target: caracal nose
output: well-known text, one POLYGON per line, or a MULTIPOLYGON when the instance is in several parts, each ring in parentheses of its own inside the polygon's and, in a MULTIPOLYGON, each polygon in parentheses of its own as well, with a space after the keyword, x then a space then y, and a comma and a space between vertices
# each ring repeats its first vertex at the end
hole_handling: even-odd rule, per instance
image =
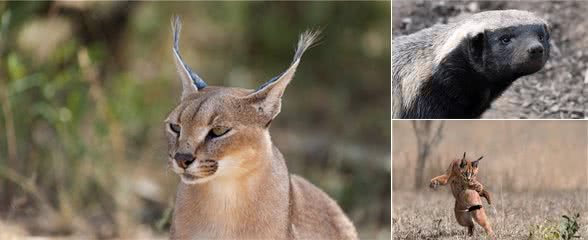
POLYGON ((174 157, 174 159, 179 167, 183 169, 189 168, 188 167, 189 165, 194 162, 195 159, 193 155, 189 153, 176 153, 174 157))

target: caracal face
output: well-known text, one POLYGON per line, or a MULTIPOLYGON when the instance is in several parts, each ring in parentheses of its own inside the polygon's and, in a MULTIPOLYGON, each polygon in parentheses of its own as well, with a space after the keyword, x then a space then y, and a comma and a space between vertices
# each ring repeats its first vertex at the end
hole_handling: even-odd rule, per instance
POLYGON ((181 177, 182 183, 193 184, 205 182, 219 176, 243 176, 259 167, 261 159, 257 158, 259 149, 266 149, 270 146, 268 130, 261 115, 259 117, 254 107, 246 97, 254 91, 245 89, 217 87, 207 87, 186 97, 169 115, 165 122, 166 135, 168 142, 168 163, 171 169, 181 177))
POLYGON ((465 160, 465 152, 464 154, 464 159, 462 159, 459 165, 455 165, 454 170, 456 173, 464 182, 469 183, 476 179, 478 172, 478 164, 482 157, 475 161, 465 160))
POLYGON ((182 93, 180 103, 169 115, 165 121, 165 130, 168 143, 168 164, 173 171, 180 176, 183 183, 188 184, 194 184, 203 183, 215 178, 238 179, 265 165, 263 161, 271 161, 265 157, 272 148, 268 128, 272 120, 277 116, 281 109, 281 99, 287 86, 292 79, 303 54, 317 39, 319 32, 305 32, 300 37, 294 57, 289 67, 284 72, 265 83, 255 90, 225 87, 209 87, 183 60, 179 51, 179 34, 182 27, 178 16, 173 22, 173 46, 172 51, 177 73, 182 83, 182 93))

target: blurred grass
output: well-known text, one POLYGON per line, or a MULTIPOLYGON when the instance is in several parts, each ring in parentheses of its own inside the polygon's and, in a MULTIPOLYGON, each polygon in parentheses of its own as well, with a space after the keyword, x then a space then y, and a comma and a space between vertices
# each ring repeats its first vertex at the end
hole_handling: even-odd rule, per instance
MULTIPOLYGON (((586 149, 588 142, 588 123, 584 121, 538 121, 522 120, 520 121, 446 121, 440 144, 434 149, 429 160, 426 164, 424 173, 426 184, 433 177, 443 174, 452 160, 459 158, 465 151, 470 158, 485 156, 479 166, 479 179, 490 189, 510 191, 523 191, 568 190, 586 189, 586 183, 588 179, 588 153, 586 149)), ((416 141, 411 123, 407 121, 394 121, 393 126, 393 171, 400 174, 393 174, 393 191, 409 189, 414 183, 414 169, 416 165, 416 141)))
POLYGON ((1 2, 0 71, 0 226, 19 226, 18 234, 66 236, 82 236, 94 238, 133 237, 147 238, 166 236, 165 214, 171 210, 177 177, 165 169, 165 144, 161 122, 179 99, 180 83, 176 78, 170 53, 171 40, 169 22, 173 14, 182 15, 184 25, 181 46, 185 60, 210 84, 254 88, 283 70, 290 61, 298 34, 308 28, 324 27, 323 41, 308 52, 285 96, 283 110, 271 129, 274 141, 284 154, 292 172, 305 176, 336 198, 357 226, 361 237, 390 239, 390 161, 389 79, 390 65, 390 8, 388 2, 290 2, 276 3, 258 2, 182 3, 72 2, 54 1, 50 2, 1 2))

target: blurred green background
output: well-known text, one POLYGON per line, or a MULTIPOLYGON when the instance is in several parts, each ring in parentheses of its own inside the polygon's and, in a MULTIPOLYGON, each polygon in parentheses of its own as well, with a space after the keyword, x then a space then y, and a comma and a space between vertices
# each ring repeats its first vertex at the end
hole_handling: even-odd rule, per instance
POLYGON ((178 177, 166 168, 163 120, 180 99, 180 83, 175 74, 171 53, 171 18, 174 13, 182 16, 184 26, 180 43, 184 59, 211 85, 254 88, 286 69, 292 57, 298 34, 308 28, 324 28, 322 42, 305 55, 294 79, 286 91, 280 116, 272 124, 272 137, 285 156, 291 172, 303 175, 335 198, 355 224, 363 239, 390 239, 390 2, 224 2, 220 3, 86 2, 51 1, 47 2, 0 2, 0 239, 29 235, 99 238, 167 238, 168 222, 178 177))

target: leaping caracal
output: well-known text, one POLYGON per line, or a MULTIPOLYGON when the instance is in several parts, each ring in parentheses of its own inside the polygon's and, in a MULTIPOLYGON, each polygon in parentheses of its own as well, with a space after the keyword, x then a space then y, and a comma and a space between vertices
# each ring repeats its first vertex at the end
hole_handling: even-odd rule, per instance
POLYGON ((318 32, 305 32, 300 37, 292 63, 286 71, 254 90, 237 88, 208 86, 181 58, 178 45, 181 23, 177 16, 173 22, 173 54, 177 72, 182 82, 181 101, 165 120, 166 136, 168 140, 168 163, 171 169, 180 176, 171 228, 171 239, 357 239, 357 234, 353 225, 334 200, 322 191, 301 177, 289 174, 283 156, 271 140, 269 132, 270 123, 280 112, 282 94, 292 78, 304 52, 317 38, 318 32))

